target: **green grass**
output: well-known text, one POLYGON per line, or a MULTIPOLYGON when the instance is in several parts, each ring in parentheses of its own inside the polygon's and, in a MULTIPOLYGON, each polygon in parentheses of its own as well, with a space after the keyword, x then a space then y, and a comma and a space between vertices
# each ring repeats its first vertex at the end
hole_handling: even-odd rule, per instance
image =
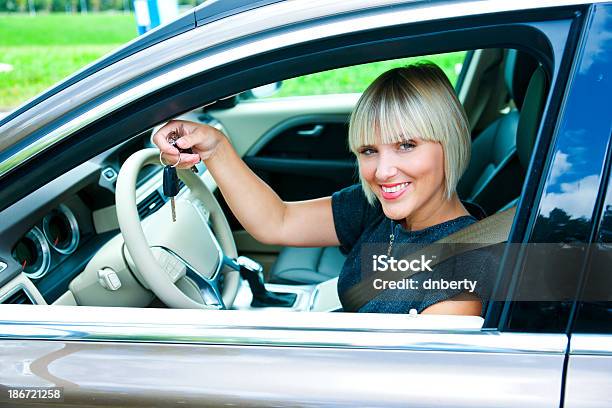
POLYGON ((446 54, 409 58, 378 62, 326 71, 291 79, 284 81, 280 91, 273 96, 278 97, 322 94, 341 93, 361 93, 377 76, 390 69, 418 61, 426 60, 435 63, 442 68, 452 83, 456 84, 457 76, 456 65, 462 63, 465 57, 465 51, 446 54))
POLYGON ((0 72, 0 110, 10 110, 114 49, 136 37, 136 25, 133 14, 92 14, 84 15, 52 14, 40 15, 33 17, 26 15, 0 15, 0 63, 13 65, 13 70, 9 72, 0 72))
POLYGON ((39 46, 17 47, 0 47, 1 62, 8 63, 14 66, 13 71, 0 73, 0 110, 9 110, 43 91, 55 83, 65 78, 96 59, 117 47, 116 45, 83 45, 81 46, 55 46, 47 47, 39 46))
MULTIPOLYGON (((13 70, 9 72, 0 72, 0 111, 10 110, 36 95, 100 57, 136 37, 136 24, 133 14, 90 14, 86 15, 54 14, 39 14, 34 17, 19 15, 0 15, 0 63, 13 65, 13 70)), ((426 59, 436 63, 446 72, 451 82, 455 83, 457 75, 455 67, 463 61, 465 53, 460 52, 419 58, 410 58, 380 62, 322 72, 284 81, 281 90, 275 97, 339 93, 361 92, 379 75, 388 69, 422 59, 426 59)))
POLYGON ((20 14, 14 15, 0 15, 0 46, 67 45, 97 45, 122 44, 136 37, 137 31, 134 15, 130 14, 101 13, 97 14, 76 15, 58 13, 56 14, 38 14, 34 16, 20 14))

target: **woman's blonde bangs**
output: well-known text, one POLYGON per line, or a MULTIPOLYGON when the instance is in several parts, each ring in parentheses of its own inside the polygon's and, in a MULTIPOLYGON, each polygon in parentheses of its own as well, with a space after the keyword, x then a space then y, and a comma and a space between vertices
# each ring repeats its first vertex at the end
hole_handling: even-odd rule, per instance
POLYGON ((414 138, 419 138, 426 141, 441 141, 435 137, 438 133, 434 131, 428 119, 432 114, 417 95, 411 95, 400 89, 388 89, 381 86, 369 88, 362 96, 351 116, 349 131, 349 146, 352 152, 357 153, 361 147, 379 143, 386 144, 402 142, 414 138))

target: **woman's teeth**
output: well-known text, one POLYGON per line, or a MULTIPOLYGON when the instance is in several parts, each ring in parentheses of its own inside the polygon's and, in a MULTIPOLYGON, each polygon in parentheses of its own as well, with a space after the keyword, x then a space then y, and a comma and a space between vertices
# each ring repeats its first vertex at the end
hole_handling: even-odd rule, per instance
POLYGON ((408 182, 391 187, 387 187, 381 186, 383 191, 387 193, 392 193, 397 192, 407 187, 410 183, 408 182))

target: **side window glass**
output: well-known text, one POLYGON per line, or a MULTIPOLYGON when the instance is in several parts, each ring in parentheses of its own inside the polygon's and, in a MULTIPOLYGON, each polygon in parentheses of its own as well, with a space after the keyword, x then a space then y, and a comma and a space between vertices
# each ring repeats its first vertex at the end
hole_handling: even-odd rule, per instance
POLYGON ((451 82, 455 86, 462 70, 467 53, 466 51, 407 58, 370 63, 320 72, 283 81, 280 90, 270 97, 284 97, 354 93, 361 93, 381 74, 390 69, 419 61, 430 61, 441 67, 451 82))
POLYGON ((588 271, 581 299, 582 300, 575 329, 576 332, 597 333, 607 333, 612 334, 612 210, 612 178, 610 178, 600 218, 596 242, 591 246, 591 258, 589 264, 588 271))

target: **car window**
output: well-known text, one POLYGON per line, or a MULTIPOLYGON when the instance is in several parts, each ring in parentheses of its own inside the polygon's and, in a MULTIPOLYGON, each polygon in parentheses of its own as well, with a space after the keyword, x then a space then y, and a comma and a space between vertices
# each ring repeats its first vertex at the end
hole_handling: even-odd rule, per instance
POLYGON ((441 67, 453 85, 456 85, 467 54, 466 50, 449 53, 397 59, 358 65, 321 72, 290 79, 283 81, 280 90, 270 97, 280 97, 356 93, 361 93, 374 79, 387 70, 420 61, 431 61, 441 67))
MULTIPOLYGON (((323 108, 318 104, 319 115, 312 112, 305 98, 289 98, 283 105, 283 113, 294 111, 295 117, 304 117, 299 120, 289 117, 275 118, 278 122, 290 124, 276 127, 274 123, 259 126, 266 131, 256 149, 250 149, 245 159, 251 170, 264 180, 286 201, 298 201, 326 196, 358 182, 354 165, 347 156, 347 119, 351 109, 346 109, 345 115, 338 115, 341 104, 335 106, 335 116, 321 114, 323 108), (338 152, 334 157, 335 146, 338 152)), ((515 144, 516 126, 521 116, 517 108, 500 114, 496 109, 499 114, 490 121, 488 131, 472 135, 480 143, 472 156, 472 162, 476 167, 470 169, 471 178, 464 181, 474 193, 462 196, 470 211, 478 218, 511 208, 517 204, 531 151, 524 152, 526 159, 520 162, 515 144), (505 159, 494 159, 491 153, 505 159)), ((330 93, 361 92, 380 74, 392 68, 420 61, 435 61, 455 84, 468 50, 452 53, 376 62, 316 73, 284 81, 280 91, 267 100, 262 118, 269 119, 279 96, 301 96, 330 93), (363 81, 351 81, 353 77, 363 81), (287 89, 295 89, 292 95, 287 89)), ((276 284, 312 284, 338 275, 346 258, 334 248, 281 248, 279 258, 271 261, 264 247, 251 247, 248 255, 265 264, 266 281, 276 284)), ((513 55, 511 66, 517 79, 513 89, 523 93, 538 65, 537 61, 513 55)), ((487 76, 499 78, 512 54, 510 50, 489 50, 487 76)), ((494 93, 502 98, 509 98, 508 83, 498 79, 483 81, 479 73, 471 82, 474 86, 486 81, 490 86, 476 89, 475 95, 495 89, 494 93)), ((493 267, 487 273, 461 284, 471 284, 489 292, 499 272, 493 267)), ((541 113, 541 105, 547 94, 546 85, 523 109, 537 118, 541 113)), ((241 119, 224 112, 212 112, 231 128, 237 128, 232 121, 241 119)), ((248 124, 251 135, 257 124, 254 103, 242 109, 252 115, 248 124)), ((533 139, 538 125, 537 121, 522 129, 532 128, 525 137, 533 139)), ((235 230, 244 232, 236 219, 229 219, 235 230)), ((473 264, 465 266, 463 273, 479 268, 473 264)), ((499 261, 499 253, 491 254, 495 262, 499 261)), ((524 101, 514 94, 519 106, 524 101)), ((231 215, 229 208, 222 202, 223 208, 231 215)), ((435 284, 448 285, 441 279, 435 284)), ((405 290, 403 282, 398 289, 405 290)))

